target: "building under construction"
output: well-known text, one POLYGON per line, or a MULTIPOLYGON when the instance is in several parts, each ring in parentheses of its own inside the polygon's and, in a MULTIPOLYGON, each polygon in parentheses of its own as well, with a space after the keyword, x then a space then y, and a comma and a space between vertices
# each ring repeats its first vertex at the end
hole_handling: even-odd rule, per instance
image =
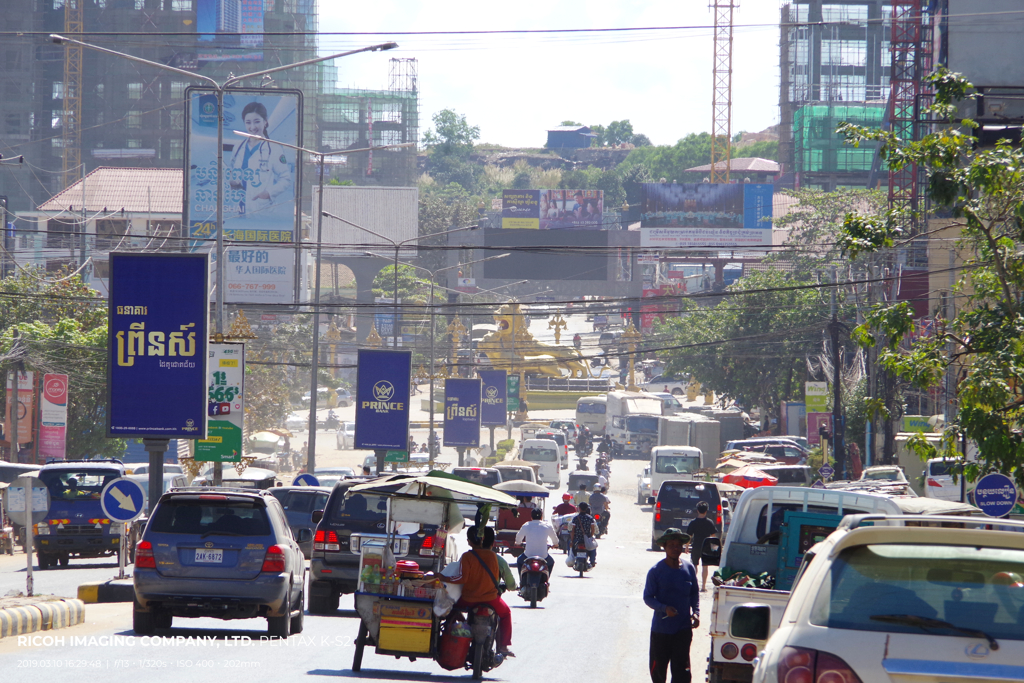
MULTIPOLYGON (((0 153, 5 159, 23 154, 25 163, 0 172, 0 195, 8 195, 11 210, 31 210, 99 166, 171 168, 184 164, 184 89, 202 82, 103 53, 53 44, 46 36, 58 32, 107 48, 207 76, 223 83, 228 77, 317 57, 317 0, 6 0, 0 18, 0 33, 3 37, 0 112, 0 153)), ((287 70, 262 80, 240 82, 241 87, 294 88, 303 91, 303 147, 330 150, 418 140, 418 109, 415 60, 392 60, 389 89, 377 91, 337 89, 337 67, 328 63, 287 70)), ((331 176, 359 184, 410 185, 415 182, 415 147, 396 151, 334 159, 331 176)), ((309 202, 309 185, 317 174, 307 167, 302 202, 309 202)))
POLYGON ((871 127, 880 127, 886 116, 886 103, 889 95, 891 63, 890 45, 892 0, 794 0, 782 6, 781 21, 780 62, 781 69, 779 158, 788 181, 794 185, 832 190, 838 187, 865 187, 872 183, 875 151, 871 144, 856 149, 846 146, 835 130, 839 123, 846 121, 871 127))

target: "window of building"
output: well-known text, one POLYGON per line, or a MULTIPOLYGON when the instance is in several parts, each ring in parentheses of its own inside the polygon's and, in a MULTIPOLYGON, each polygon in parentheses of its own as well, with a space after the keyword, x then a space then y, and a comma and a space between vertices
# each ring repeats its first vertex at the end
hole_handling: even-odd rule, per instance
POLYGON ((52 7, 54 10, 58 10, 63 9, 65 4, 65 0, 53 0, 52 7))
POLYGON ((868 15, 868 5, 827 4, 822 6, 822 20, 825 22, 838 22, 863 23, 867 21, 868 15))
POLYGON ((864 66, 866 62, 866 41, 860 40, 821 40, 821 65, 826 66, 864 66))
POLYGON ((74 258, 59 258, 57 259, 46 259, 46 270, 47 274, 55 275, 69 273, 75 270, 78 265, 74 258))
POLYGON ((323 131, 321 136, 322 138, 322 144, 330 150, 343 150, 350 147, 358 141, 358 131, 323 131))
POLYGON ((145 9, 145 4, 146 0, 134 0, 134 6, 136 10, 141 10, 145 9))
POLYGON ((123 219, 98 219, 96 222, 96 249, 110 249, 116 247, 127 230, 128 225, 128 221, 123 219))
POLYGON ((94 113, 94 125, 101 125, 104 123, 105 119, 104 111, 101 109, 96 109, 94 113))
POLYGON ((140 82, 130 82, 127 84, 128 90, 128 99, 133 100, 138 100, 142 98, 143 84, 140 82))
POLYGON ((127 126, 130 128, 141 128, 141 112, 134 110, 127 112, 127 126))
POLYGON ((183 130, 184 124, 184 111, 180 109, 173 109, 168 111, 169 119, 169 126, 171 130, 183 130))
POLYGON ((184 156, 184 141, 180 139, 173 139, 169 141, 169 160, 183 160, 184 156))
POLYGON ((64 85, 62 81, 54 81, 52 84, 52 98, 56 100, 63 100, 64 96, 64 85))
POLYGON ((105 86, 104 88, 104 83, 98 83, 96 86, 96 95, 102 97, 104 94, 105 86))
POLYGON ((5 117, 5 129, 7 135, 21 135, 21 115, 17 113, 8 113, 5 117))
POLYGON ((51 138, 50 143, 51 141, 51 148, 56 149, 62 149, 64 146, 64 142, 63 137, 57 136, 51 138))
POLYGON ((171 11, 188 12, 193 10, 193 0, 169 0, 170 8, 171 11))
POLYGON ((138 139, 127 139, 127 148, 134 149, 142 148, 142 141, 138 139))
POLYGON ((81 222, 73 221, 62 219, 47 219, 47 227, 46 248, 67 248, 72 246, 74 233, 81 233, 81 222))
POLYGON ((178 81, 172 81, 170 84, 170 99, 175 100, 184 100, 184 92, 189 83, 178 81))

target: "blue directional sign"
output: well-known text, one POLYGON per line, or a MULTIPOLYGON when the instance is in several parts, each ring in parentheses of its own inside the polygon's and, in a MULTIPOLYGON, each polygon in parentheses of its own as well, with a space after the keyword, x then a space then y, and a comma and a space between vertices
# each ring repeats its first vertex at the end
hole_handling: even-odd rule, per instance
POLYGON ((319 486, 320 484, 318 479, 313 474, 303 473, 296 476, 292 484, 294 486, 319 486))
POLYGON ((833 476, 835 471, 829 464, 824 464, 819 468, 818 473, 823 479, 827 479, 833 476))
POLYGON ((825 489, 826 487, 822 480, 820 479, 818 480, 817 480, 812 484, 810 488, 819 489, 825 489))
POLYGON ((112 522, 123 523, 134 521, 146 511, 146 493, 138 482, 123 478, 110 481, 102 490, 100 501, 103 512, 112 522))
POLYGON ((1004 474, 993 473, 984 476, 978 481, 974 493, 976 505, 987 515, 991 517, 1002 517, 1012 511, 1017 502, 1017 489, 1012 479, 1004 474))

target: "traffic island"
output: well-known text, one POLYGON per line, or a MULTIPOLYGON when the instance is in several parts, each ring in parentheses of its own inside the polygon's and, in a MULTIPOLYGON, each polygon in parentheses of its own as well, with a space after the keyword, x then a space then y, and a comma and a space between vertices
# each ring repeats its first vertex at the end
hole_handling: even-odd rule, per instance
POLYGON ((85 611, 84 601, 76 599, 52 596, 28 596, 0 597, 0 638, 25 634, 39 631, 54 630, 84 623, 85 611))
POLYGON ((83 584, 78 587, 78 600, 87 603, 121 603, 134 601, 134 588, 132 579, 113 580, 83 584))

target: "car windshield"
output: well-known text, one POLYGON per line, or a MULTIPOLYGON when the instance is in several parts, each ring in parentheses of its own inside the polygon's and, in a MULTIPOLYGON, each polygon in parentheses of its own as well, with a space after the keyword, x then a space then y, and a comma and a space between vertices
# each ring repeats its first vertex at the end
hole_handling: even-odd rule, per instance
POLYGON ((606 404, 602 403, 579 403, 577 406, 577 412, 583 414, 606 414, 606 404))
POLYGON ((229 500, 172 499, 159 504, 153 519, 147 529, 150 532, 197 535, 269 536, 271 527, 266 514, 265 505, 260 501, 248 499, 229 500))
POLYGON ((535 434, 535 438, 549 439, 556 442, 560 446, 565 446, 565 436, 560 432, 539 432, 535 434))
POLYGON ((386 518, 387 504, 385 496, 366 496, 362 494, 351 494, 339 500, 337 505, 335 505, 331 515, 331 521, 336 522, 367 521, 382 521, 386 518))
POLYGON ((455 468, 451 473, 455 475, 484 486, 493 486, 501 482, 501 477, 497 472, 480 469, 468 468, 455 468))
POLYGON ((900 472, 897 470, 879 470, 875 471, 865 471, 863 474, 863 478, 869 480, 889 480, 896 481, 901 480, 900 472))
POLYGON ((951 463, 944 461, 937 461, 929 464, 929 474, 932 476, 947 476, 951 474, 951 463))
POLYGON ((658 434, 658 417, 654 416, 631 416, 626 418, 626 429, 630 432, 644 434, 658 434))
POLYGON ((1024 640, 1024 589, 1019 587, 1024 571, 1024 550, 996 548, 915 544, 875 544, 848 548, 833 562, 828 579, 823 583, 815 600, 810 620, 812 624, 833 628, 883 632, 964 636, 963 632, 929 622, 925 631, 920 620, 938 620, 962 629, 980 631, 998 640, 1024 640))
POLYGON ((119 478, 119 472, 107 469, 71 469, 67 470, 40 471, 38 476, 47 485, 52 500, 70 500, 99 499, 104 486, 110 481, 119 478))
POLYGON ((501 467, 501 475, 502 481, 511 481, 515 480, 522 481, 533 481, 532 471, 528 468, 517 468, 501 467))
POLYGON ((527 447, 522 451, 522 459, 534 462, 553 462, 558 460, 557 450, 549 448, 527 447))
POLYGON ((592 489, 593 484, 598 483, 598 477, 596 474, 578 475, 569 474, 568 490, 572 492, 578 491, 581 484, 585 484, 588 490, 592 489))
POLYGON ((717 507, 718 502, 711 491, 715 488, 711 485, 699 485, 699 488, 694 486, 679 487, 668 484, 662 486, 659 491, 657 501, 663 508, 672 509, 677 509, 681 508, 694 509, 698 502, 705 501, 717 507))
POLYGON ((700 468, 700 457, 695 455, 673 454, 666 455, 657 455, 655 463, 655 472, 659 474, 673 474, 692 473, 697 472, 700 468))

